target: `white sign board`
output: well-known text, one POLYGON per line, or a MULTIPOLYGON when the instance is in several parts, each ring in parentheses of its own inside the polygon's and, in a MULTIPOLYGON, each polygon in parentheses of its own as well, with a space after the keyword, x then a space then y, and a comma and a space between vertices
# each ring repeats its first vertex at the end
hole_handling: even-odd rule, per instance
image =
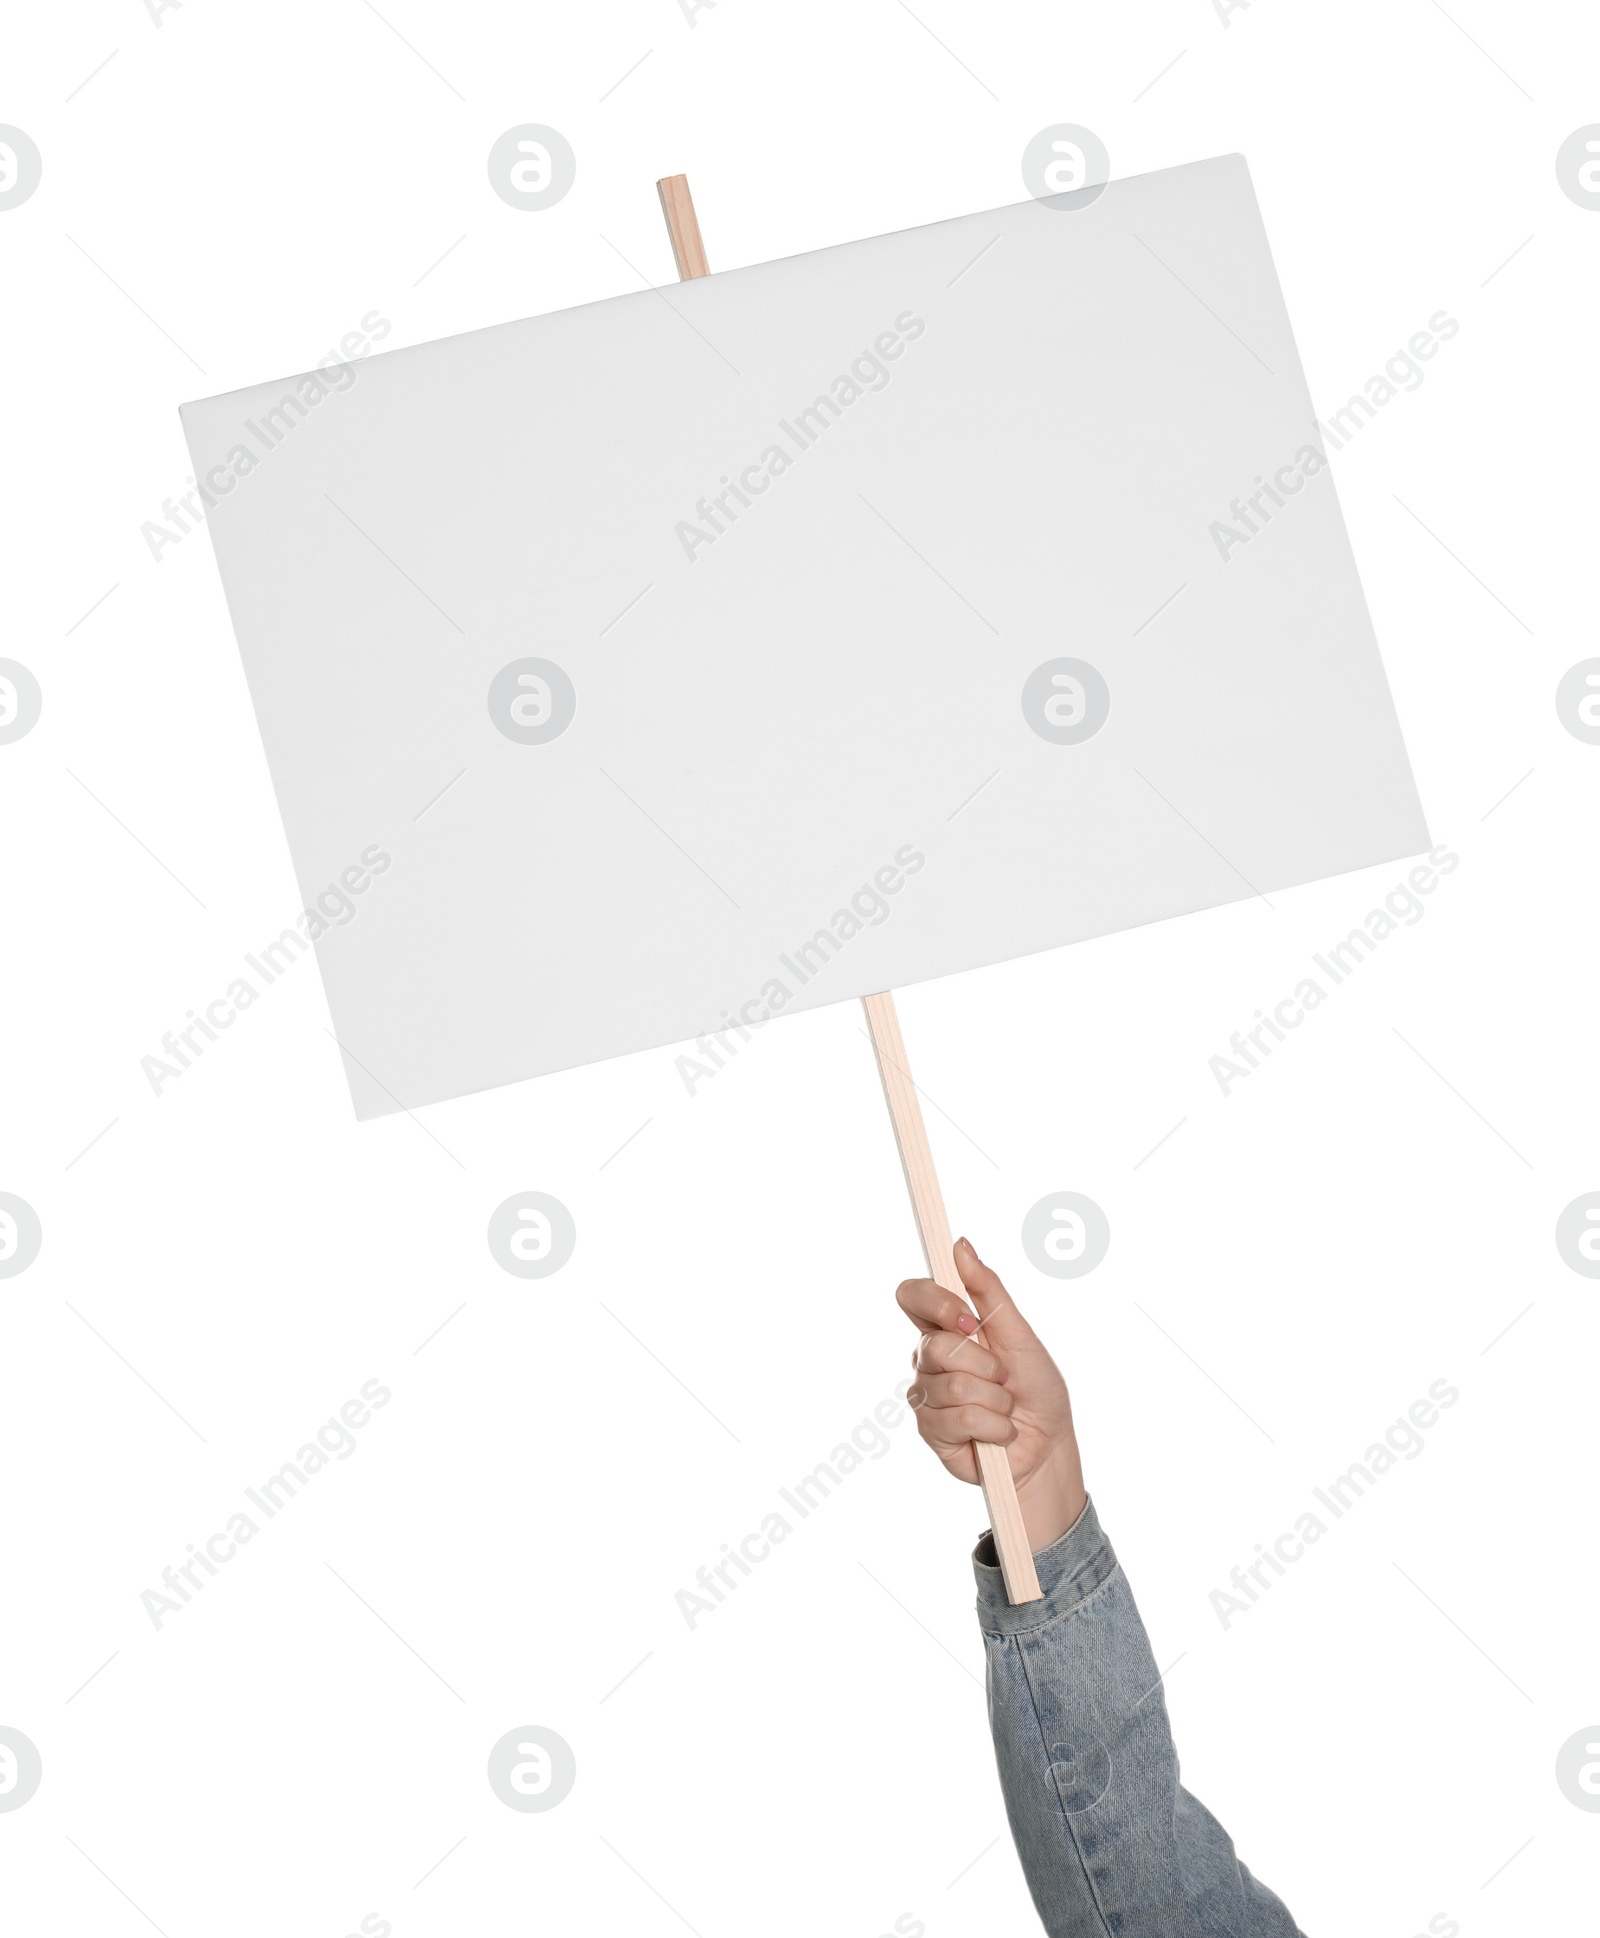
POLYGON ((302 893, 336 913, 316 945, 358 1113, 367 1117, 1084 939, 1418 852, 1429 841, 1247 171, 1233 156, 1115 183, 1097 195, 1027 203, 406 349, 186 406, 185 425, 302 893))

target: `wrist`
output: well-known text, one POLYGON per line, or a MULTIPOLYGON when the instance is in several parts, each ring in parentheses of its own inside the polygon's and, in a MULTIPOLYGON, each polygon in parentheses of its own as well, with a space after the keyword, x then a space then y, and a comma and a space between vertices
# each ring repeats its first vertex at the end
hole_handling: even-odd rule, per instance
POLYGON ((1053 1454, 1017 1485, 1017 1493, 1030 1553, 1038 1554, 1058 1541, 1078 1521, 1088 1500, 1076 1449, 1053 1454))

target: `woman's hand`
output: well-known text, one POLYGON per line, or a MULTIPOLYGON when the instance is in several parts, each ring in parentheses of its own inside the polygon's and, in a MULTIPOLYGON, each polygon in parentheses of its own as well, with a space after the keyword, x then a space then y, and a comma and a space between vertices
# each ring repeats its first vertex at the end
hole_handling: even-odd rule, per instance
POLYGON ((980 1480, 974 1440, 1006 1448, 1031 1549, 1035 1554, 1053 1543, 1076 1522, 1086 1499, 1067 1386, 1053 1360, 1010 1298, 998 1276, 980 1261, 967 1239, 955 1245, 955 1265, 980 1317, 975 1321, 962 1300, 930 1279, 905 1280, 897 1289, 897 1303, 923 1334, 912 1356, 916 1377, 907 1394, 922 1437, 954 1476, 973 1485, 980 1480), (983 1343, 973 1338, 981 1323, 983 1343))

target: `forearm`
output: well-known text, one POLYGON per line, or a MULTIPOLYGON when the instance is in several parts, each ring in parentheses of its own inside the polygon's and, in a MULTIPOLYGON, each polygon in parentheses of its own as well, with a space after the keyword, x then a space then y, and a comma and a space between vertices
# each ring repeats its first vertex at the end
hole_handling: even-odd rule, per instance
POLYGON ((1157 1671, 1133 1595, 1090 1504, 1066 1534, 1035 1556, 1045 1600, 1009 1606, 986 1536, 974 1560, 986 1649, 990 1720, 1012 1833, 1038 1910, 1050 1938, 1303 1938, 1282 1903, 1239 1863, 1225 1830, 1182 1786, 1157 1671))

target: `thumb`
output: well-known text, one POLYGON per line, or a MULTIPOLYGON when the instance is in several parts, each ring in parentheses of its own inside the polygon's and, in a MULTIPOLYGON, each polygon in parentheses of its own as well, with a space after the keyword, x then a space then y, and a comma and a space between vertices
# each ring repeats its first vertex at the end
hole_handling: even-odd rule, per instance
POLYGON ((991 1348, 1002 1354, 1039 1347, 1037 1335, 1018 1309, 997 1274, 981 1261, 968 1239, 960 1238, 953 1247, 957 1271, 976 1308, 986 1339, 991 1348))

